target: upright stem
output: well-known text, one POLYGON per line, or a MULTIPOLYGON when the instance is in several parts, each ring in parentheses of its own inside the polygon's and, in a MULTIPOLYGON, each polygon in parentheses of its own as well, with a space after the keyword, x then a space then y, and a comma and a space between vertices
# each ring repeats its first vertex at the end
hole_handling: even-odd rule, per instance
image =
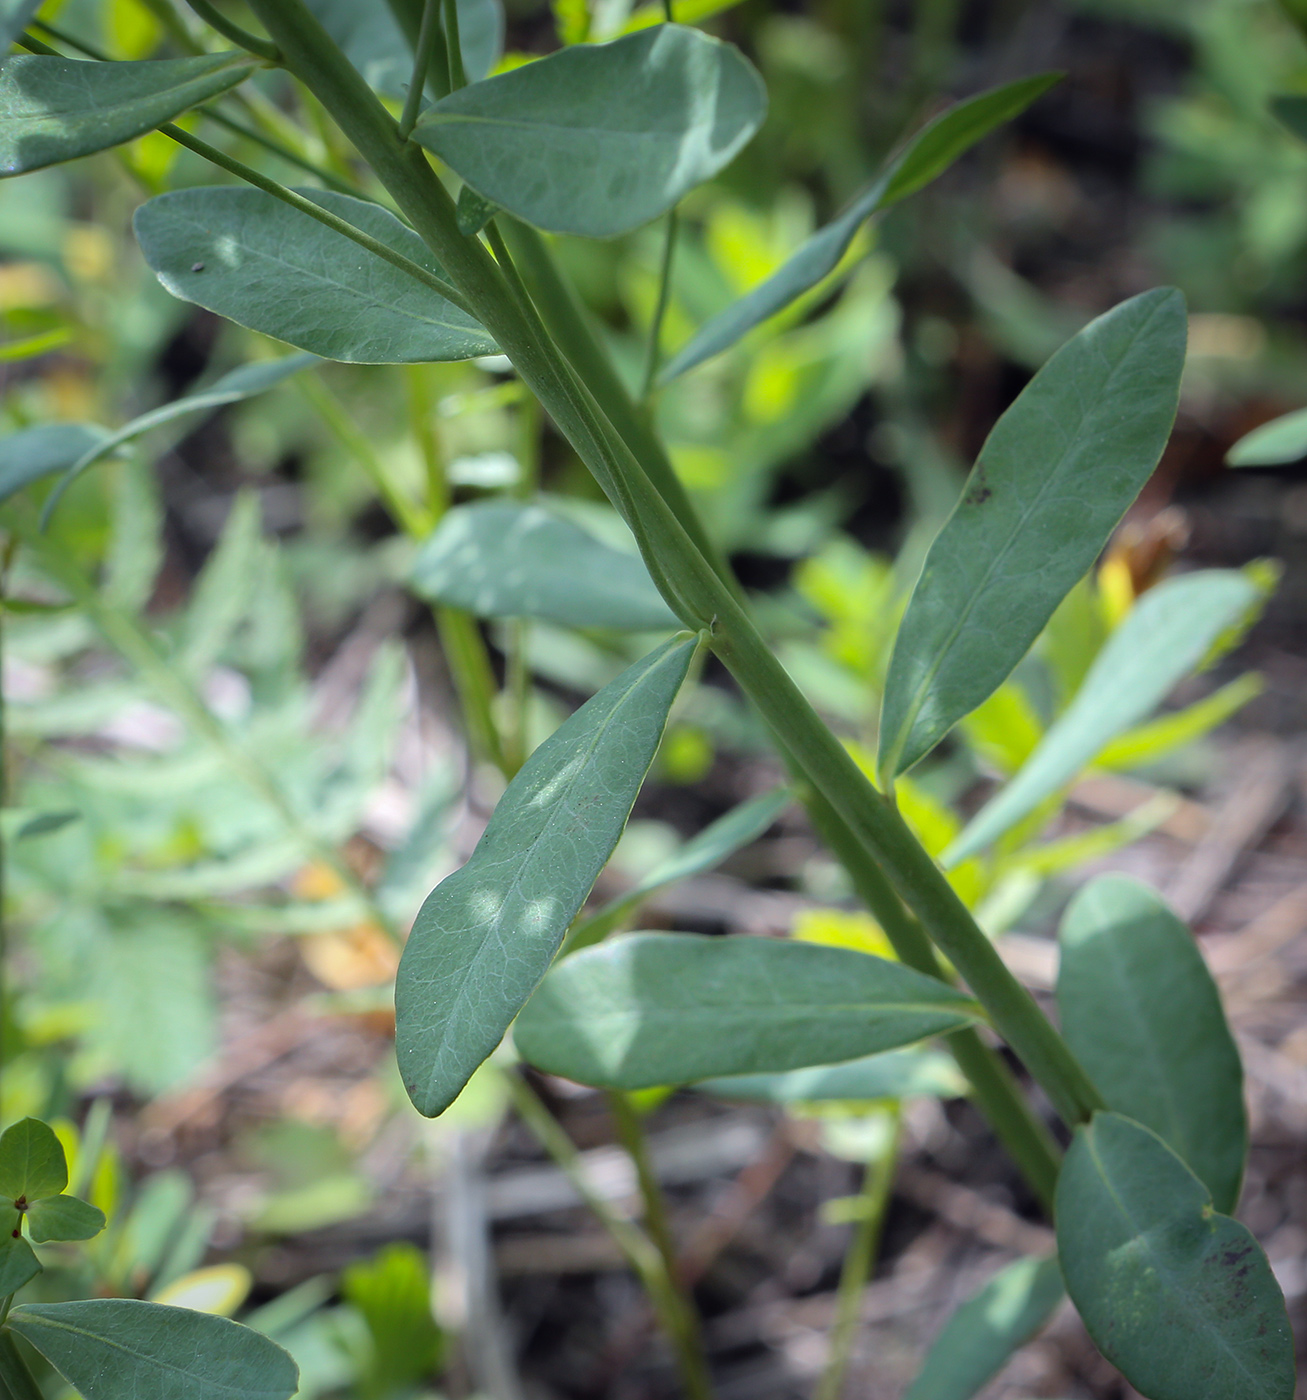
POLYGON ((837 1294, 836 1318, 832 1331, 828 1363, 813 1400, 840 1400, 860 1318, 862 1294, 873 1271, 897 1163, 901 1121, 897 1108, 893 1116, 893 1130, 885 1151, 868 1162, 859 1199, 861 1208, 852 1239, 844 1258, 837 1294))
POLYGON ((441 0, 425 0, 422 19, 415 47, 415 59, 409 87, 399 125, 399 135, 406 140, 413 129, 421 109, 421 103, 439 32, 441 0))
POLYGON ((686 1390, 694 1400, 706 1400, 712 1393, 708 1365, 696 1305, 679 1284, 679 1266, 669 1223, 665 1199, 650 1158, 646 1139, 639 1116, 626 1095, 618 1091, 609 1094, 608 1099, 617 1127, 619 1139, 634 1164, 643 1205, 645 1229, 661 1255, 666 1272, 674 1287, 677 1317, 676 1330, 672 1337, 686 1390))
POLYGON ((660 268, 658 293, 650 328, 640 397, 642 402, 648 400, 652 393, 660 363, 663 324, 670 299, 672 268, 678 229, 678 211, 674 208, 669 211, 666 219, 664 244, 660 268))
POLYGON ((227 18, 208 0, 188 0, 189 5, 201 19, 217 32, 237 45, 273 64, 280 64, 281 55, 275 44, 250 33, 227 18))
POLYGON ((450 90, 456 91, 466 85, 466 78, 461 49, 457 0, 444 0, 445 31, 448 59, 450 90))

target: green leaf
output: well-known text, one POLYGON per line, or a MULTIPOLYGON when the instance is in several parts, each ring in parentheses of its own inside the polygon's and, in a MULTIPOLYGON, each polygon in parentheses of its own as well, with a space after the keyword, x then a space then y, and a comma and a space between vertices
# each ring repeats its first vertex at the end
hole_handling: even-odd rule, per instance
POLYGON ((363 1316, 373 1343, 363 1394, 381 1397, 392 1396, 431 1376, 438 1364, 443 1350, 443 1335, 432 1317, 429 1274, 424 1254, 412 1243, 404 1242, 386 1246, 370 1260, 349 1266, 341 1275, 341 1293, 363 1316))
POLYGON ((105 1228, 106 1218, 102 1211, 77 1197, 61 1194, 36 1201, 28 1208, 28 1226, 32 1240, 38 1243, 50 1241, 78 1241, 92 1238, 105 1228))
POLYGON ((1204 1186, 1162 1140, 1146 1128, 1116 1113, 1097 1113, 1089 1126, 1078 1128, 1057 1182, 1056 1213, 1059 1257, 1067 1289, 1098 1349, 1150 1400, 1195 1400, 1201 1396, 1230 1400, 1291 1400, 1295 1387, 1293 1342, 1282 1297, 1264 1253, 1245 1225, 1215 1212, 1204 1186))
POLYGON ((960 1097, 967 1092, 966 1083, 951 1056, 938 1051, 909 1049, 888 1051, 843 1063, 774 1074, 740 1075, 700 1081, 695 1088, 727 1099, 757 1101, 781 1104, 830 1101, 862 1101, 924 1097, 960 1097))
POLYGON ((1183 297, 1174 289, 1159 289, 1133 298, 1095 320, 1054 355, 993 427, 952 515, 932 545, 896 638, 886 682, 878 763, 883 779, 890 780, 920 760, 966 715, 992 694, 1022 658, 1073 585, 1085 574, 1157 464, 1175 418, 1188 327, 1183 297))
POLYGON ((794 799, 790 789, 781 787, 742 803, 716 820, 644 876, 634 888, 573 928, 567 946, 574 951, 600 941, 656 890, 714 868, 729 856, 760 837, 794 799))
POLYGON ((0 1136, 0 1198, 12 1201, 24 1200, 30 1202, 57 1195, 64 1190, 68 1182, 67 1166, 63 1149, 53 1131, 45 1123, 33 1118, 26 1118, 13 1125, 0 1136))
POLYGON ((520 1055, 539 1068, 585 1084, 631 1090, 741 1074, 770 1073, 862 1057, 966 1026, 976 1015, 975 1004, 951 986, 890 961, 847 949, 774 939, 645 933, 619 937, 563 960, 552 969, 519 1017, 513 1036, 520 1055))
POLYGON ((1064 915, 1060 930, 1061 958, 1057 995, 1063 1035, 1110 1107, 1153 1129, 1182 1158, 1212 1193, 1217 1209, 1228 1214, 1237 1204, 1248 1144, 1241 1061, 1224 1016, 1217 987, 1190 932, 1154 891, 1128 877, 1102 875, 1080 890, 1064 915))
POLYGON ((433 1117, 449 1106, 477 1066, 490 1054, 545 972, 571 922, 615 846, 660 741, 670 709, 688 669, 698 641, 671 639, 598 692, 535 751, 506 790, 470 860, 433 890, 418 915, 403 953, 396 984, 396 1053, 405 1087, 420 1112, 433 1117))
MULTIPOLYGON (((235 322, 329 359, 359 363, 399 363, 456 360, 491 353, 498 347, 475 321, 434 291, 308 215, 259 190, 236 187, 207 187, 169 192, 143 204, 134 214, 135 233, 148 263, 173 296, 201 305, 235 322)), ((378 205, 329 191, 305 189, 303 195, 442 278, 444 274, 418 235, 378 205)))
POLYGON ((1307 140, 1307 95, 1280 95, 1272 98, 1270 104, 1271 113, 1293 134, 1303 140, 1307 140))
POLYGON ((968 1400, 979 1392, 1015 1351, 1039 1333, 1065 1296, 1056 1256, 1040 1259, 1027 1256, 1005 1267, 954 1312, 932 1345, 921 1370, 903 1400, 968 1400))
POLYGON ((7 500, 19 490, 42 477, 70 469, 87 453, 93 451, 111 437, 108 430, 92 424, 68 423, 53 423, 21 430, 0 440, 0 502, 7 500))
POLYGON ((412 137, 439 156, 481 196, 533 225, 547 230, 603 238, 633 230, 674 206, 684 194, 725 167, 758 129, 766 110, 766 92, 756 72, 735 47, 683 26, 666 24, 601 45, 577 45, 451 94, 426 111, 412 137))
MULTIPOLYGON (((0 1298, 11 1295, 23 1287, 42 1271, 42 1267, 30 1245, 17 1231, 17 1225, 7 1228, 0 1242, 0 1298)), ((11 1212, 15 1221, 18 1217, 16 1212, 11 1212)))
POLYGON ((17 37, 23 32, 39 7, 41 0, 0 0, 0 67, 6 62, 9 48, 17 37))
POLYGON ((1257 672, 1249 672, 1220 688, 1202 700, 1182 709, 1133 728, 1113 740, 1097 755, 1096 764, 1101 767, 1121 771, 1152 763, 1199 739, 1228 719, 1265 689, 1265 680, 1257 672))
POLYGON ((12 1309, 7 1324, 38 1350, 86 1400, 245 1400, 288 1400, 298 1389, 298 1369, 289 1355, 266 1336, 227 1319, 182 1308, 128 1299, 97 1300, 21 1306, 12 1309))
POLYGON ((456 221, 460 232, 469 238, 478 234, 498 211, 498 206, 480 196, 470 185, 464 184, 460 190, 456 207, 456 221))
POLYGON ((633 630, 662 630, 680 625, 657 591, 639 556, 611 548, 542 503, 486 500, 450 509, 419 552, 410 575, 414 591, 424 598, 468 611, 479 617, 530 617, 572 627, 603 627, 633 630))
POLYGON ((1203 660, 1212 644, 1258 600, 1257 585, 1238 570, 1207 570, 1172 578, 1145 593, 1099 653, 1074 700, 1052 726, 1016 777, 984 806, 941 859, 950 866, 983 849, 1073 778, 1117 736, 1147 717, 1175 685, 1203 660))
POLYGON ((0 176, 12 176, 104 150, 140 136, 198 104, 207 101, 244 81, 259 65, 245 53, 231 52, 177 59, 116 62, 93 62, 34 55, 15 55, 0 70, 0 176))
POLYGON ((1273 466, 1298 461, 1307 454, 1307 409, 1301 409, 1283 415, 1260 426, 1242 437, 1228 450, 1225 460, 1230 467, 1273 466))
POLYGON ((780 312, 834 271, 863 223, 873 214, 929 183, 969 148, 1002 123, 1011 120, 1061 78, 1061 73, 1046 73, 995 88, 946 110, 915 135, 869 188, 846 211, 814 235, 769 278, 705 324, 665 367, 658 378, 661 385, 730 347, 756 326, 780 312))

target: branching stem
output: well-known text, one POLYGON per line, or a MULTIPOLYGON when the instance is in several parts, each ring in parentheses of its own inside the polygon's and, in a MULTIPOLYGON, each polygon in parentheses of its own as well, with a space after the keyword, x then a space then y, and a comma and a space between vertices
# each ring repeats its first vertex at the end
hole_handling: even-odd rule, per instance
POLYGON ((399 124, 399 133, 402 139, 407 140, 418 118, 429 71, 440 33, 440 18, 441 0, 425 0, 421 24, 415 48, 414 64, 408 90, 399 124))
POLYGON ((208 0, 188 0, 191 9, 210 27, 240 47, 272 64, 279 65, 283 62, 280 50, 271 41, 250 33, 229 19, 208 0))

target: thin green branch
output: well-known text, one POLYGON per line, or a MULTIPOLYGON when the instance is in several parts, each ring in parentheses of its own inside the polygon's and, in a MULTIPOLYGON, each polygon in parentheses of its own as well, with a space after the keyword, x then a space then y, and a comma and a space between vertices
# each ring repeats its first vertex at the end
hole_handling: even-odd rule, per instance
POLYGON ((425 0, 421 24, 415 47, 414 65, 399 125, 399 133, 402 139, 407 140, 418 118, 429 72, 440 31, 440 18, 441 0, 425 0))
POLYGON ((238 46, 275 65, 282 64, 282 55, 276 45, 269 40, 250 33, 226 17, 208 0, 188 0, 191 9, 210 27, 238 46))
POLYGON ((457 0, 443 0, 450 89, 456 91, 466 85, 466 78, 461 45, 457 0))
MULTIPOLYGON (((652 393, 660 363, 663 326, 670 300, 673 263, 679 223, 678 212, 675 207, 667 213, 663 249, 660 268, 657 298, 649 330, 646 358, 640 394, 641 402, 647 402, 652 393)), ((670 18, 670 0, 668 0, 669 22, 670 18)))

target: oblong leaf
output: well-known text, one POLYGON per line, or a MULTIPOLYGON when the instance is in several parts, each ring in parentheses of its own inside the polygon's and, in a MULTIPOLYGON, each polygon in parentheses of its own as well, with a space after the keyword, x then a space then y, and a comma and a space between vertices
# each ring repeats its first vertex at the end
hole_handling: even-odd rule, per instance
POLYGON ((1174 421, 1185 354, 1187 323, 1183 296, 1173 289, 1159 289, 1133 298, 1096 319, 1051 357, 989 434, 954 512, 932 544, 899 630, 886 679, 878 763, 883 779, 892 779, 924 757, 957 722, 991 695, 1019 662, 1069 590, 1085 574, 1157 464, 1174 421))
POLYGON ((740 1074, 769 1073, 853 1059, 965 1026, 976 1016, 975 1004, 951 986, 890 961, 847 949, 775 939, 647 933, 622 936, 573 955, 555 965, 520 1015, 513 1036, 519 1053, 538 1068, 590 1085, 631 1090, 740 1074))
POLYGON ((603 688, 536 749, 505 792, 469 861, 427 896, 405 946, 396 981, 396 1054, 406 1090, 419 1111, 432 1117, 448 1107, 477 1066, 489 1055, 546 971, 568 927, 613 850, 660 741, 671 706, 687 672, 697 641, 672 639, 603 688))
MULTIPOLYGON (((16 1226, 10 1225, 0 1239, 0 1298, 16 1292, 43 1270, 30 1244, 20 1235, 13 1233, 16 1226)), ((10 1211, 7 1217, 17 1221, 17 1213, 10 1211)))
POLYGON ((1114 738, 1148 716, 1172 688, 1200 662, 1224 631, 1238 623, 1259 597, 1255 583, 1238 570, 1204 570, 1170 579, 1145 593, 1099 653, 1073 701, 1048 731, 1015 778, 984 806, 941 859, 950 866, 984 848, 1072 778, 1114 738))
POLYGON ((69 1183, 64 1151, 52 1129, 42 1121, 29 1117, 14 1124, 0 1136, 0 1199, 29 1202, 60 1194, 69 1183))
POLYGON ((1062 77, 1061 73, 1046 73, 991 89, 944 111, 916 134, 863 194, 843 213, 811 237, 774 274, 709 321, 671 358, 658 377, 662 385, 730 347, 756 326, 771 318, 818 284, 836 268, 862 224, 876 212, 923 187, 993 129, 1016 116, 1062 77))
POLYGON ((240 1324, 209 1314, 137 1300, 99 1299, 79 1302, 22 1305, 11 1310, 7 1324, 36 1348, 87 1400, 245 1400, 288 1400, 298 1389, 298 1369, 290 1356, 270 1339, 240 1324))
POLYGON ((71 469, 86 452, 92 451, 110 438, 109 430, 91 424, 71 423, 51 423, 21 430, 0 439, 0 503, 8 499, 19 490, 42 477, 71 469))
MULTIPOLYGON (((304 213, 256 188, 206 187, 165 193, 139 207, 133 226, 145 259, 169 292, 245 326, 328 359, 358 363, 402 363, 467 359, 496 349, 484 328, 433 290, 304 213)), ((300 193, 438 276, 445 276, 418 235, 381 206, 329 191, 306 189, 300 193)))
POLYGON ((1041 1330, 1061 1302, 1065 1294, 1057 1258, 1021 1258, 1004 1268, 952 1314, 930 1349, 921 1370, 903 1400, 968 1400, 979 1392, 1017 1350, 1041 1330))
POLYGON ((36 1201, 27 1210, 30 1237, 37 1243, 52 1241, 78 1241, 92 1238, 104 1229, 106 1222, 104 1212, 75 1196, 60 1194, 36 1201))
POLYGON ((1229 1214, 1237 1203, 1247 1150, 1248 1133, 1240 1058, 1224 1016, 1217 987, 1188 929, 1154 891, 1131 878, 1107 874, 1080 890, 1063 917, 1060 932, 1061 956, 1057 995, 1063 1035, 1110 1107, 1145 1125, 1164 1139, 1208 1188, 1219 1211, 1229 1214))
POLYGON ((1147 1128, 1115 1113, 1097 1113, 1089 1126, 1078 1128, 1057 1182, 1056 1213, 1059 1258, 1068 1292, 1099 1349, 1149 1400, 1191 1400, 1208 1396, 1229 1400, 1290 1400, 1294 1393, 1294 1350, 1285 1305, 1264 1253, 1251 1233, 1240 1223, 1216 1212, 1203 1185, 1168 1146, 1147 1128))
POLYGON ((1274 466, 1297 461, 1307 454, 1307 409, 1300 409, 1283 415, 1262 425, 1240 438, 1228 451, 1225 460, 1231 467, 1274 466))
POLYGON ((783 1104, 830 1101, 860 1101, 922 1097, 961 1097, 968 1090, 952 1056, 936 1050, 909 1049, 888 1051, 839 1064, 815 1067, 774 1074, 740 1075, 703 1080, 694 1087, 722 1098, 783 1104))
POLYGON ((82 61, 41 55, 15 55, 0 70, 0 176, 11 176, 104 150, 140 136, 183 112, 238 85, 259 65, 245 53, 231 52, 178 59, 113 62, 82 61))
POLYGON ((411 570, 412 587, 422 597, 488 618, 531 617, 568 626, 647 630, 675 628, 679 623, 659 594, 639 556, 613 549, 542 503, 488 500, 449 509, 419 552, 411 570))
POLYGON ((638 227, 674 206, 685 193, 726 166, 757 130, 766 112, 766 92, 755 70, 734 47, 685 26, 666 24, 603 44, 570 46, 532 63, 450 94, 427 111, 415 127, 412 137, 439 156, 481 196, 540 229, 610 238, 638 227))

